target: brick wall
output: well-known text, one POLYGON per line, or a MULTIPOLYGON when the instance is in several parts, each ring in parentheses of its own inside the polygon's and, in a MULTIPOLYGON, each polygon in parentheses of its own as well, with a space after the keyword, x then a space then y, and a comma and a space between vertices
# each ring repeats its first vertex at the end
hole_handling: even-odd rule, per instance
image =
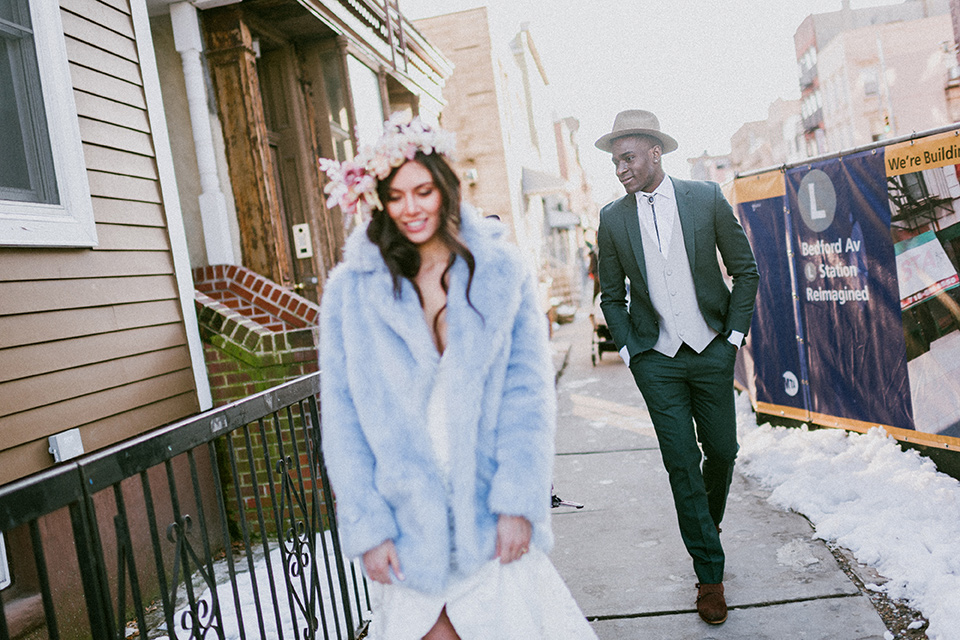
MULTIPOLYGON (((212 396, 216 406, 226 404, 318 370, 317 354, 319 306, 310 301, 243 267, 231 265, 217 265, 194 270, 195 302, 212 396)), ((303 437, 302 420, 294 411, 296 451, 291 433, 285 423, 278 425, 276 420, 267 420, 249 430, 249 453, 246 435, 241 432, 235 433, 232 444, 236 454, 243 460, 249 455, 258 462, 256 480, 248 474, 240 478, 240 495, 250 523, 257 522, 254 479, 269 529, 273 533, 271 509, 280 506, 272 501, 283 494, 280 482, 285 474, 296 482, 296 470, 286 467, 284 472, 277 469, 288 457, 302 465, 308 463, 303 437), (271 464, 269 469, 264 461, 268 456, 271 464)), ((230 518, 236 526, 239 507, 234 490, 228 489, 230 518)), ((232 487, 233 479, 221 471, 222 481, 232 487)), ((229 455, 224 442, 223 456, 229 455)))

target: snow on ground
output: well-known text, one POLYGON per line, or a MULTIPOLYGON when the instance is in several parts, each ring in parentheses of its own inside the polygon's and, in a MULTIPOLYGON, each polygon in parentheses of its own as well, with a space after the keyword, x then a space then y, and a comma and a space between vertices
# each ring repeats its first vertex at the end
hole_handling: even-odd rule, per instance
POLYGON ((816 526, 815 537, 835 542, 850 550, 860 563, 871 566, 890 581, 880 586, 870 586, 921 611, 930 623, 927 634, 931 640, 960 640, 960 482, 936 470, 935 464, 913 451, 902 451, 891 436, 878 427, 863 435, 836 429, 811 430, 758 425, 745 394, 738 400, 740 449, 737 468, 771 490, 770 502, 803 514, 816 526))
MULTIPOLYGON (((271 552, 269 564, 263 552, 256 554, 253 580, 245 562, 236 562, 236 599, 229 578, 226 560, 220 560, 214 564, 223 635, 228 640, 257 637, 267 640, 304 637, 306 624, 303 609, 303 586, 300 579, 301 570, 297 567, 292 571, 285 567, 280 548, 274 547, 271 552), (293 590, 287 590, 284 574, 292 576, 295 586, 293 590), (257 617, 264 619, 262 631, 258 628, 257 617), (235 600, 240 602, 239 616, 235 600), (271 583, 275 589, 275 597, 271 590, 271 583), (241 626, 246 631, 241 635, 241 626)), ((317 534, 316 551, 320 565, 318 569, 322 595, 322 605, 315 613, 319 627, 318 637, 348 637, 345 617, 341 606, 334 604, 342 601, 334 557, 324 561, 323 548, 332 549, 332 540, 328 532, 317 534), (332 579, 328 579, 325 568, 328 561, 332 579)), ((185 602, 174 616, 176 626, 173 638, 192 637, 194 627, 202 629, 211 623, 212 607, 212 594, 210 588, 204 588, 196 600, 208 604, 200 606, 201 620, 193 619, 185 602)), ((364 587, 357 582, 362 570, 357 562, 352 565, 345 559, 347 589, 351 599, 354 630, 358 626, 356 598, 358 592, 365 618, 369 618, 368 605, 364 587)), ((146 637, 169 640, 164 622, 148 633, 146 637)), ((179 602, 185 600, 182 587, 179 602)), ((214 621, 212 626, 220 626, 214 621)))

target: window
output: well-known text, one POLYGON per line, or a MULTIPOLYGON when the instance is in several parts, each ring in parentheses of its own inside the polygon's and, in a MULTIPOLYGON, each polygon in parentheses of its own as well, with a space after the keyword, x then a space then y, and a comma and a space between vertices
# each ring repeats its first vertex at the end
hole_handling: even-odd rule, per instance
POLYGON ((51 246, 96 246, 96 234, 63 36, 58 4, 40 0, 0 0, 0 245, 51 246))
POLYGON ((862 69, 860 76, 861 82, 863 86, 863 91, 865 96, 875 96, 879 95, 879 82, 877 69, 873 68, 862 69))
POLYGON ((11 0, 0 0, 0 94, 9 97, 0 104, 0 148, 5 149, 5 160, 0 166, 0 195, 3 199, 58 204, 56 185, 52 178, 52 160, 39 88, 40 82, 29 17, 25 12, 17 11, 11 0))
POLYGON ((331 132, 334 146, 332 159, 342 162, 353 158, 354 154, 352 137, 350 133, 349 117, 347 104, 346 87, 341 70, 341 60, 340 53, 335 50, 323 56, 322 62, 324 89, 329 113, 331 132))
POLYGON ((357 137, 361 147, 366 144, 374 144, 382 134, 384 118, 379 79, 376 73, 353 56, 349 54, 347 62, 350 89, 352 93, 356 122, 357 137))

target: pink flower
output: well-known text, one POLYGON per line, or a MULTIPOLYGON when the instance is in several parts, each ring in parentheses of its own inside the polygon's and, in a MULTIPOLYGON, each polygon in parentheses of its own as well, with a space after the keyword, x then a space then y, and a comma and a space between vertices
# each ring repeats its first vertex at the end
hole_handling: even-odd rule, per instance
POLYGON ((349 188, 361 182, 366 175, 366 168, 351 161, 345 161, 341 166, 342 176, 342 180, 349 188))

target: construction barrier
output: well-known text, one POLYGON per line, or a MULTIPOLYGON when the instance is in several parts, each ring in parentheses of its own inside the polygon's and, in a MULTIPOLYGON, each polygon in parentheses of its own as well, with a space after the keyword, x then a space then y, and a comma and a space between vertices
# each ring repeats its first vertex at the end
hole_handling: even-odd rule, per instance
POLYGON ((943 129, 737 177, 726 189, 754 249, 761 277, 756 311, 740 371, 758 413, 811 424, 862 431, 880 425, 899 440, 947 449, 960 449, 960 178, 960 129, 943 129))

